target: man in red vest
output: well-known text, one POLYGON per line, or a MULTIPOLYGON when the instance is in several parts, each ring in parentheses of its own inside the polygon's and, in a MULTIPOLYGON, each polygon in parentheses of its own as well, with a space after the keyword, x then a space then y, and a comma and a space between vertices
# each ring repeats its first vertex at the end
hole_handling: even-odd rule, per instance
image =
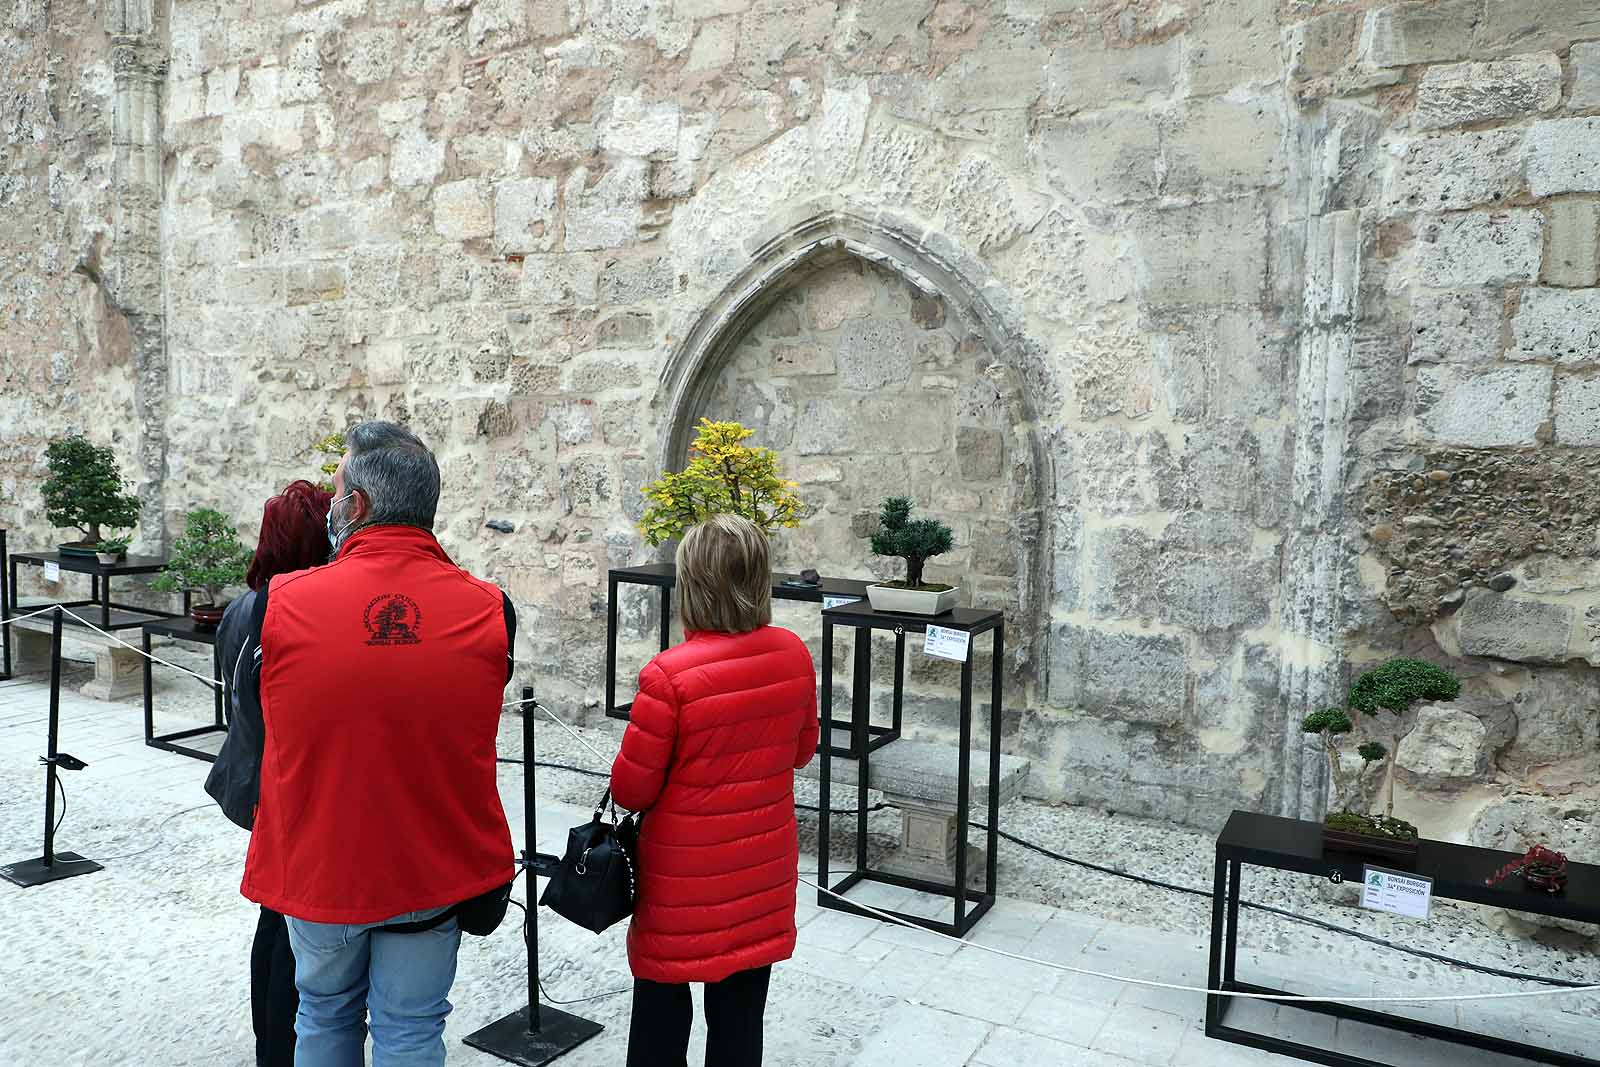
POLYGON ((258 687, 265 732, 258 800, 241 893, 287 916, 299 994, 296 1059, 300 1067, 361 1065, 369 1010, 376 1065, 443 1065, 443 1035, 460 938, 459 905, 504 891, 514 874, 511 838, 496 785, 496 734, 510 666, 516 616, 502 591, 454 566, 431 534, 441 483, 435 458, 416 436, 392 423, 366 422, 349 431, 327 523, 335 558, 326 566, 278 576, 260 591, 239 684, 258 687))

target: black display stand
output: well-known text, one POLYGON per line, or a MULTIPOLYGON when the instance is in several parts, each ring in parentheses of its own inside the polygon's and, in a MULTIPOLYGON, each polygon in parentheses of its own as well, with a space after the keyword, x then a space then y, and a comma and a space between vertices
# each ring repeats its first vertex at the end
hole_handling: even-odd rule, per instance
POLYGON ((12 676, 12 657, 11 626, 4 623, 11 615, 10 606, 12 602, 9 577, 10 569, 7 548, 7 530, 0 527, 0 680, 9 680, 12 676))
MULTIPOLYGON (((834 627, 855 628, 859 663, 862 638, 869 645, 873 630, 893 631, 899 649, 903 649, 906 633, 924 633, 930 624, 971 634, 966 658, 961 664, 955 879, 954 885, 869 869, 866 856, 870 752, 864 744, 865 720, 862 710, 869 705, 858 692, 851 724, 860 754, 857 774, 856 857, 853 871, 835 884, 829 882, 830 818, 819 818, 818 884, 842 895, 862 881, 874 881, 953 899, 953 921, 949 923, 923 916, 879 909, 913 924, 956 937, 964 937, 995 902, 1002 699, 1003 617, 1000 611, 960 608, 932 617, 874 610, 866 600, 823 610, 821 718, 831 722, 834 627), (973 711, 972 684, 976 636, 992 633, 988 787, 989 809, 985 879, 981 893, 969 888, 967 875, 973 711)), ((821 750, 819 810, 831 809, 831 747, 821 750)), ((818 890, 818 906, 876 918, 874 913, 818 890)), ((900 708, 903 672, 896 661, 895 708, 900 708)))
MULTIPOLYGON (((82 557, 52 553, 21 553, 11 556, 9 562, 9 610, 12 615, 18 614, 17 592, 19 563, 42 568, 48 564, 56 564, 62 572, 91 575, 91 599, 59 602, 59 606, 70 609, 89 607, 99 610, 99 629, 107 631, 137 628, 148 621, 185 616, 190 609, 190 592, 183 592, 183 612, 179 614, 113 602, 110 587, 112 578, 163 573, 168 565, 166 560, 153 557, 129 556, 114 564, 101 564, 94 556, 82 557)), ((76 620, 68 618, 68 625, 76 625, 76 620)))
POLYGON ((59 606, 52 614, 52 658, 47 747, 47 754, 39 760, 46 766, 43 849, 41 857, 0 866, 0 878, 21 887, 31 887, 102 870, 101 865, 72 852, 55 853, 55 804, 58 768, 74 770, 83 768, 85 764, 69 755, 58 751, 62 627, 63 613, 59 606))
POLYGON ((533 689, 524 687, 522 708, 524 737, 523 752, 525 820, 525 846, 521 861, 527 872, 527 905, 526 909, 528 1004, 463 1038, 464 1044, 525 1067, 542 1067, 604 1031, 601 1024, 540 1003, 538 944, 537 876, 552 874, 560 860, 556 855, 536 852, 535 753, 533 689))
MULTIPOLYGON (((890 724, 871 723, 869 697, 871 671, 870 642, 858 633, 854 653, 852 706, 852 721, 830 719, 828 739, 833 755, 854 760, 863 751, 875 750, 901 737, 902 718, 901 689, 904 654, 903 636, 897 640, 895 697, 890 724), (855 709, 866 711, 865 738, 859 746, 853 725, 855 709)), ((607 716, 627 721, 632 703, 616 703, 616 672, 618 629, 618 593, 620 584, 654 586, 660 590, 659 617, 659 648, 663 651, 670 647, 671 613, 671 591, 677 582, 675 564, 663 563, 609 570, 608 587, 605 706, 607 716)), ((822 577, 816 585, 800 584, 798 574, 774 573, 772 595, 775 600, 821 603, 828 597, 851 597, 865 602, 868 581, 822 577)))
MULTIPOLYGON (((1513 853, 1423 839, 1414 861, 1405 863, 1323 850, 1321 823, 1235 811, 1216 841, 1208 988, 1273 995, 1290 995, 1284 991, 1237 980, 1236 964, 1242 864, 1295 872, 1361 885, 1366 864, 1403 869, 1433 880, 1432 896, 1593 923, 1600 922, 1600 866, 1570 862, 1567 888, 1559 895, 1531 889, 1515 879, 1490 888, 1484 880, 1516 857, 1513 853)), ((1280 1008, 1308 1011, 1562 1067, 1600 1067, 1600 1060, 1344 1004, 1288 1002, 1280 1008)), ((1207 997, 1206 1036, 1335 1067, 1392 1067, 1384 1062, 1226 1025, 1234 998, 1212 993, 1207 997)), ((1302 995, 1322 995, 1312 976, 1302 995)))
POLYGON ((218 658, 216 626, 202 626, 191 618, 172 618, 142 624, 144 736, 145 743, 149 746, 214 763, 217 754, 177 743, 187 739, 227 731, 224 702, 224 688, 220 683, 223 667, 218 658), (152 636, 167 636, 175 639, 208 645, 212 650, 213 678, 219 680, 207 683, 214 696, 214 723, 158 735, 154 733, 153 709, 152 636))

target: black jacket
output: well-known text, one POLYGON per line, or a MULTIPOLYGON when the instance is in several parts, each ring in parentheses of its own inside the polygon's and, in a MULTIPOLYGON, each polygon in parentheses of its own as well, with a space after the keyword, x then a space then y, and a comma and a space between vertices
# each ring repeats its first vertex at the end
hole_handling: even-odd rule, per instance
MULTIPOLYGON (((264 749, 265 730, 259 692, 262 656, 260 637, 268 600, 268 586, 251 591, 231 602, 218 626, 216 642, 224 683, 224 698, 229 714, 228 731, 205 783, 205 789, 232 822, 247 830, 252 829, 260 788, 260 772, 264 749)), ((516 615, 508 596, 502 595, 508 647, 507 681, 512 678, 516 615)))

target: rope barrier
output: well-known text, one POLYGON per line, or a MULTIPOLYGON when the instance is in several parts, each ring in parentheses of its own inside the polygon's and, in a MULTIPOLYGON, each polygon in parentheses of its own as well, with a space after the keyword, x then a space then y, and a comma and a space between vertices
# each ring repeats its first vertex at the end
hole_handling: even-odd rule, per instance
MULTIPOLYGON (((1012 960, 1121 983, 1175 991, 1289 1003, 1434 1003, 1485 1000, 1506 1000, 1579 993, 1600 992, 1600 984, 1556 986, 1544 989, 1460 994, 1403 996, 1395 995, 1354 997, 1256 993, 1192 986, 1117 975, 1016 953, 934 931, 884 911, 855 901, 805 878, 798 878, 800 883, 888 922, 1012 960)), ((143 656, 209 684, 219 686, 223 683, 151 654, 94 625, 64 606, 61 611, 92 631, 143 656)), ((612 762, 546 706, 536 700, 505 701, 503 708, 516 707, 531 703, 603 764, 612 762)), ((7 624, 56 610, 58 606, 52 605, 27 615, 10 617, 2 621, 7 624)))

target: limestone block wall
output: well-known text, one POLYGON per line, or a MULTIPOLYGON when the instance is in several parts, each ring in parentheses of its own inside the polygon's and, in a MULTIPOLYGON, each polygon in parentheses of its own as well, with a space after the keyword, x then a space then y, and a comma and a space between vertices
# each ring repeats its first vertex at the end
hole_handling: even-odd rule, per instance
MULTIPOLYGON (((815 0, 261 0, 253 4, 59 0, 18 8, 0 59, 72 86, 38 124, 55 130, 77 109, 105 147, 8 140, 0 190, 30 207, 0 222, 28 258, 4 284, 8 305, 73 327, 5 332, 6 368, 29 385, 5 406, 0 479, 31 501, 44 440, 81 420, 117 439, 137 468, 155 542, 195 504, 218 504, 252 533, 261 498, 316 467, 310 442, 363 416, 406 420, 437 449, 446 480, 438 534, 459 561, 506 586, 520 607, 526 680, 572 707, 600 699, 606 568, 653 558, 635 530, 641 484, 678 462, 699 413, 741 417, 782 453, 814 505, 804 529, 780 538, 780 559, 841 574, 881 573, 859 536, 879 493, 900 481, 961 533, 947 571, 1009 612, 1007 746, 1035 759, 1029 787, 1046 796, 1210 825, 1234 805, 1307 813, 1321 804, 1320 766, 1297 732, 1298 717, 1338 696, 1353 666, 1400 649, 1445 656, 1474 677, 1461 709, 1484 725, 1470 774, 1420 770, 1468 756, 1417 757, 1407 775, 1425 817, 1461 834, 1473 815, 1459 798, 1561 791, 1529 768, 1572 757, 1559 729, 1515 729, 1589 685, 1588 668, 1486 654, 1474 621, 1535 613, 1583 648, 1589 601, 1561 575, 1586 566, 1585 503, 1529 487, 1577 486, 1593 452, 1586 328, 1594 279, 1594 14, 1581 0, 1305 4, 1288 0, 1067 0, 1063 3, 815 0), (115 345, 61 294, 98 292, 60 253, 104 229, 127 264, 127 336, 115 345), (70 403, 46 380, 55 367, 113 349, 132 369, 76 382, 70 403), (50 203, 51 166, 76 193, 50 203)), ((949 730, 936 670, 919 669, 930 733, 949 730)), ((647 598, 630 597, 623 623, 636 647, 654 631, 647 598)), ((25 502, 5 512, 32 538, 50 535, 25 502)))
POLYGON ((1338 54, 1298 90, 1324 110, 1362 108, 1367 134, 1339 146, 1370 179, 1361 251, 1364 296, 1348 366, 1352 404, 1367 408, 1352 424, 1347 513, 1359 576, 1346 595, 1369 606, 1348 613, 1350 667, 1402 650, 1447 663, 1467 680, 1463 696, 1449 709, 1427 709, 1398 751, 1406 804, 1431 831, 1516 848, 1541 839, 1587 855, 1600 811, 1593 785, 1600 767, 1600 675, 1595 674, 1600 506, 1594 499, 1597 350, 1595 346, 1600 190, 1593 173, 1600 70, 1600 11, 1585 3, 1458 3, 1382 5, 1319 16, 1304 24, 1305 37, 1339 41, 1338 54))

